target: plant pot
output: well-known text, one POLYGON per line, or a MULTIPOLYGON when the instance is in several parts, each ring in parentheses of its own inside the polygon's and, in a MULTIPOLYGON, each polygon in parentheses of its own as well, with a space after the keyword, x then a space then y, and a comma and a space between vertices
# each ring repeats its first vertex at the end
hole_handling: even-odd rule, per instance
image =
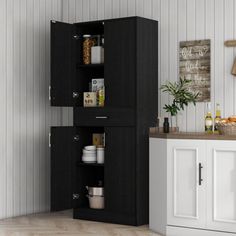
POLYGON ((178 133, 179 131, 179 127, 170 127, 169 131, 171 132, 169 133, 178 133))

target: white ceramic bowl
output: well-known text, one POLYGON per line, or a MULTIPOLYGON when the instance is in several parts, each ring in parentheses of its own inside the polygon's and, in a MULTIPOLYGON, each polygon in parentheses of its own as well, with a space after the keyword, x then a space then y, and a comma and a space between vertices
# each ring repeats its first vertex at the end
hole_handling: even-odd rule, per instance
POLYGON ((82 157, 82 162, 89 163, 96 163, 96 154, 83 154, 82 157))
POLYGON ((84 149, 88 151, 96 151, 96 146, 95 145, 91 145, 89 146, 85 146, 84 149))
POLYGON ((89 150, 83 149, 83 154, 96 154, 96 150, 89 150))

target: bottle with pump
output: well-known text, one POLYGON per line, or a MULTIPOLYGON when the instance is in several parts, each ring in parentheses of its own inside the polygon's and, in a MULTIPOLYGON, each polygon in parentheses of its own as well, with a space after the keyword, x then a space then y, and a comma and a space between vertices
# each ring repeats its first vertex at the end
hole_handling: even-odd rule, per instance
POLYGON ((207 113, 205 117, 205 132, 209 134, 212 134, 213 132, 213 120, 211 110, 210 103, 207 103, 207 113))
POLYGON ((214 133, 219 133, 218 126, 217 125, 218 123, 221 119, 221 114, 220 105, 218 102, 216 105, 216 113, 214 121, 214 133))

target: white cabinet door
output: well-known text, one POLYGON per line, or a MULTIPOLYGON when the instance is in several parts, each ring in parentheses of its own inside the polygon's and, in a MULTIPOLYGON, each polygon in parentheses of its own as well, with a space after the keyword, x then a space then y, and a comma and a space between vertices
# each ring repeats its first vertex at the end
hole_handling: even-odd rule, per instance
POLYGON ((220 230, 228 232, 236 232, 236 141, 208 141, 207 146, 207 176, 208 180, 207 195, 207 228, 214 230, 220 230))
POLYGON ((206 145, 204 140, 173 140, 169 139, 167 143, 167 194, 168 198, 167 220, 168 225, 184 226, 189 227, 204 228, 206 225, 206 210, 205 206, 206 200, 206 180, 205 176, 206 168, 205 157, 206 145), (201 177, 203 181, 199 181, 201 177))

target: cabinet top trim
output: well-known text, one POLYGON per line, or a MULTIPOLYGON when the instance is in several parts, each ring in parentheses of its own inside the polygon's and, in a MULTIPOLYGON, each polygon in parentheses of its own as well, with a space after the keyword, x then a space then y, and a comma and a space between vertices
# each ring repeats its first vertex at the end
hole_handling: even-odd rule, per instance
POLYGON ((157 132, 155 127, 151 127, 153 128, 150 128, 149 135, 150 138, 171 139, 190 139, 209 140, 236 140, 236 136, 230 135, 209 134, 207 134, 203 133, 205 132, 185 132, 171 133, 165 134, 167 133, 159 133, 157 132))

